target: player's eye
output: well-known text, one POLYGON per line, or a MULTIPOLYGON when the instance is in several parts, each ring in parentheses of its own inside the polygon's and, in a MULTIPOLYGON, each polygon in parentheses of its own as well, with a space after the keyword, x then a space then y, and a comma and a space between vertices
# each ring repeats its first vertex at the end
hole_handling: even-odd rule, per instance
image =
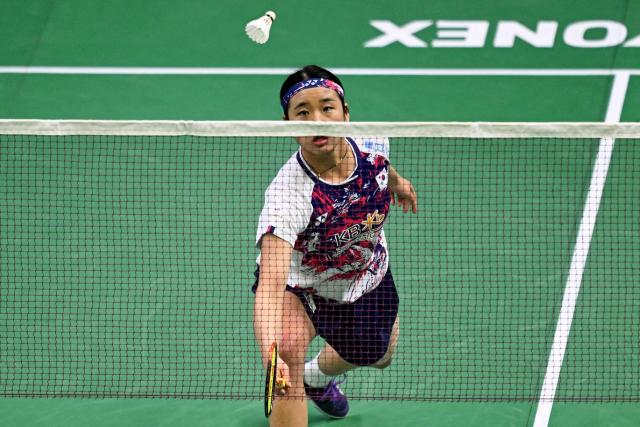
POLYGON ((306 110, 299 110, 296 114, 296 116, 303 117, 308 115, 310 113, 306 110))
POLYGON ((336 109, 332 106, 325 106, 323 110, 325 112, 330 112, 332 111, 336 109))

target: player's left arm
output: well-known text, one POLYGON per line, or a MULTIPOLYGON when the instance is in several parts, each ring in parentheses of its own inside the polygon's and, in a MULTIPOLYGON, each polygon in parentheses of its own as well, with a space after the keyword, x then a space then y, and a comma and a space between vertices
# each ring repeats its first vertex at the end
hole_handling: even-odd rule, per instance
POLYGON ((410 181, 400 175, 393 166, 389 166, 389 175, 388 186, 390 191, 392 204, 397 204, 402 207, 405 213, 411 210, 414 214, 417 213, 417 195, 413 186, 410 181))

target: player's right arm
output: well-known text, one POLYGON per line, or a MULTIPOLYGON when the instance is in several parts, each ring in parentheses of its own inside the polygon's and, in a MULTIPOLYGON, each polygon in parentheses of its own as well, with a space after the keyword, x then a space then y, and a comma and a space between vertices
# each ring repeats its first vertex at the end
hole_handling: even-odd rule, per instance
POLYGON ((261 255, 259 273, 259 279, 254 306, 254 331, 262 357, 264 366, 266 366, 269 355, 269 348, 272 342, 277 341, 279 346, 282 334, 283 309, 286 285, 291 261, 292 247, 290 243, 268 232, 261 238, 261 255))

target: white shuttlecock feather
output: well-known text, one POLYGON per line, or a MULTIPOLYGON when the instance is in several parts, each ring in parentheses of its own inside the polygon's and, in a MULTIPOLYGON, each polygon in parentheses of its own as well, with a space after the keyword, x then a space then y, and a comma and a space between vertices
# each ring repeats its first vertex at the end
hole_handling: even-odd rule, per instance
POLYGON ((245 28, 246 33, 250 39, 257 43, 262 44, 266 43, 269 37, 269 34, 272 23, 276 20, 276 14, 272 11, 267 11, 265 15, 248 23, 245 28))

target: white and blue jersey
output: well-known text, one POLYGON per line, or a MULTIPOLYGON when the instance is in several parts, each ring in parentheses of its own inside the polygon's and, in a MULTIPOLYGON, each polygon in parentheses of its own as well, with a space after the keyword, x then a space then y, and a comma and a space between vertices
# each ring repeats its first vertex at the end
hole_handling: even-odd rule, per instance
POLYGON ((319 178, 304 160, 299 149, 280 170, 265 193, 265 203, 260 216, 256 240, 258 248, 264 235, 270 233, 290 243, 293 248, 287 285, 294 288, 303 288, 314 294, 340 302, 353 302, 377 287, 388 270, 389 258, 383 226, 389 212, 390 196, 388 188, 389 164, 389 139, 365 139, 347 139, 355 157, 357 165, 349 178, 341 184, 331 184, 319 178))

